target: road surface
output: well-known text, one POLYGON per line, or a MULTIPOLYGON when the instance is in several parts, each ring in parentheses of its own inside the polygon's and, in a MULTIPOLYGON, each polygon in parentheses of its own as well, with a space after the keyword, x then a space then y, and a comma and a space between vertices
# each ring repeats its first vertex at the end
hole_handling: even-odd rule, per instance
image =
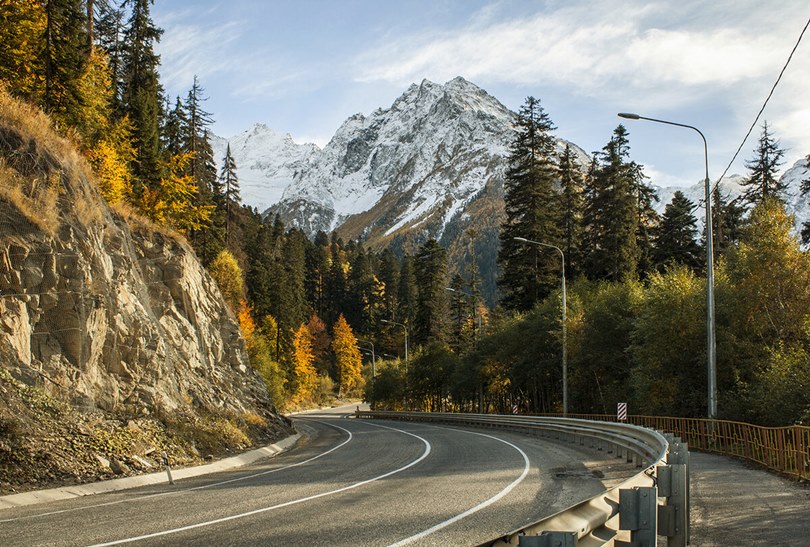
POLYGON ((473 545, 520 527, 596 494, 638 471, 616 459, 600 460, 592 450, 509 432, 477 430, 427 424, 348 419, 335 414, 312 414, 296 417, 296 426, 304 435, 301 442, 291 451, 235 471, 179 481, 173 486, 161 485, 0 511, 0 542, 4 545, 230 545, 473 545))

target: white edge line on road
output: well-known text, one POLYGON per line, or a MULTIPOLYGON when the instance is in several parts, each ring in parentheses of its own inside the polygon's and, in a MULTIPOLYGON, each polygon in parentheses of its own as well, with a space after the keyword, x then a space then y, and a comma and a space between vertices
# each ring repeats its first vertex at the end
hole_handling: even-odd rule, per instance
POLYGON ((60 510, 34 514, 6 519, 0 519, 0 523, 4 523, 22 520, 29 520, 42 517, 74 512, 151 499, 219 486, 282 471, 291 468, 303 465, 323 457, 349 443, 353 438, 352 433, 342 427, 317 420, 311 420, 340 430, 348 434, 348 438, 341 443, 313 457, 303 461, 277 468, 227 480, 189 488, 173 490, 107 502, 60 510))
POLYGON ((370 425, 395 431, 417 438, 424 443, 425 449, 420 457, 404 466, 376 477, 352 484, 348 486, 287 502, 213 520, 139 536, 103 543, 95 544, 90 547, 100 547, 123 544, 172 534, 222 523, 298 504, 351 490, 388 477, 412 467, 425 459, 431 453, 431 445, 426 439, 406 431, 390 427, 364 422, 370 425))
POLYGON ((464 432, 489 438, 498 441, 511 447, 520 453, 524 460, 524 469, 521 475, 514 481, 494 496, 460 514, 419 533, 392 544, 388 547, 400 547, 416 541, 469 516, 483 509, 496 502, 508 494, 520 483, 525 479, 530 470, 530 462, 528 457, 524 451, 515 445, 505 440, 487 434, 451 428, 445 428, 464 432))

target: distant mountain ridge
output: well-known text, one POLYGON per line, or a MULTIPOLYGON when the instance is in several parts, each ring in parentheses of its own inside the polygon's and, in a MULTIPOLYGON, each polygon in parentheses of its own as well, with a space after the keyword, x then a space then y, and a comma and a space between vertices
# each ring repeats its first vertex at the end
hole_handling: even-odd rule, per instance
MULTIPOLYGON (((313 144, 299 144, 261 124, 229 140, 237 163, 243 200, 268 215, 278 215, 287 226, 302 228, 307 234, 336 231, 345 239, 359 239, 374 248, 389 246, 399 252, 412 252, 428 238, 436 238, 450 251, 451 269, 462 272, 472 259, 476 260, 484 278, 484 291, 494 295, 499 228, 503 217, 503 186, 510 144, 514 139, 516 114, 475 84, 458 77, 442 85, 426 80, 412 85, 387 109, 379 108, 369 115, 355 114, 346 120, 322 150, 313 144)), ((783 174, 789 179, 791 197, 787 201, 796 212, 799 226, 810 214, 797 195, 801 180, 809 176, 804 159, 783 174)), ((696 205, 702 201, 703 183, 686 188, 657 188, 661 199, 656 208, 662 212, 676 190, 682 190, 696 205)), ((721 187, 734 198, 739 194, 740 176, 729 176, 721 187)), ((585 171, 592 158, 582 148, 570 143, 585 171)), ((218 162, 224 157, 226 139, 212 140, 218 162)), ((567 142, 558 138, 559 151, 567 142)))

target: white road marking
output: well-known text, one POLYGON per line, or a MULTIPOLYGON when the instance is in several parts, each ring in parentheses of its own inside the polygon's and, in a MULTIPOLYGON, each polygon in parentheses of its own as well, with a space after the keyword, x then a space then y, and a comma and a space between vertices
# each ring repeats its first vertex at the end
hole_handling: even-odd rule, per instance
POLYGON ((355 489, 370 483, 375 482, 393 475, 416 465, 425 459, 431 453, 431 444, 425 439, 412 433, 395 428, 376 424, 367 424, 399 432, 416 438, 424 443, 425 449, 420 457, 404 466, 373 478, 358 482, 348 486, 291 501, 238 514, 190 525, 110 542, 95 544, 90 547, 100 547, 123 544, 158 537, 209 526, 234 520, 294 505, 355 489))
POLYGON ((524 451, 515 445, 497 437, 481 433, 451 428, 445 428, 481 436, 496 440, 513 448, 520 453, 524 460, 524 469, 521 475, 514 481, 494 496, 460 514, 419 533, 392 544, 388 547, 398 547, 403 546, 423 538, 469 516, 485 508, 501 499, 508 494, 520 483, 525 479, 529 472, 530 468, 530 462, 528 457, 524 451))
POLYGON ((204 489, 249 479, 274 473, 306 464, 325 456, 349 443, 353 438, 352 432, 342 427, 317 420, 311 420, 338 429, 348 434, 348 438, 338 445, 315 456, 303 461, 273 469, 236 478, 195 487, 173 490, 96 504, 24 516, 0 520, 0 523, 4 523, 22 520, 28 520, 42 517, 79 511, 139 501, 204 489))

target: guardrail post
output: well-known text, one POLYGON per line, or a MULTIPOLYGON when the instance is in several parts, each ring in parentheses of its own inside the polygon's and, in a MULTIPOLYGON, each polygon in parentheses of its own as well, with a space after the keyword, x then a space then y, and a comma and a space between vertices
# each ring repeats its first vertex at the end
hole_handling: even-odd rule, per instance
POLYGON ((690 471, 689 473, 690 457, 688 447, 688 443, 682 442, 675 442, 670 444, 670 448, 667 457, 667 462, 671 465, 683 465, 683 471, 685 483, 685 488, 684 505, 686 542, 688 545, 691 541, 691 528, 689 519, 690 511, 690 471))
POLYGON ((543 531, 540 535, 534 536, 520 536, 518 545, 524 547, 576 547, 578 543, 578 536, 576 532, 543 531))
POLYGON ((658 508, 658 534, 667 537, 667 547, 684 547, 688 544, 689 516, 687 493, 687 466, 683 464, 671 464, 657 466, 657 483, 659 490, 658 496, 667 498, 667 504, 658 508))
POLYGON ((615 545, 619 547, 656 547, 657 539, 657 487, 636 487, 631 489, 623 489, 619 491, 620 496, 619 509, 619 530, 631 530, 631 542, 616 541, 615 545))

